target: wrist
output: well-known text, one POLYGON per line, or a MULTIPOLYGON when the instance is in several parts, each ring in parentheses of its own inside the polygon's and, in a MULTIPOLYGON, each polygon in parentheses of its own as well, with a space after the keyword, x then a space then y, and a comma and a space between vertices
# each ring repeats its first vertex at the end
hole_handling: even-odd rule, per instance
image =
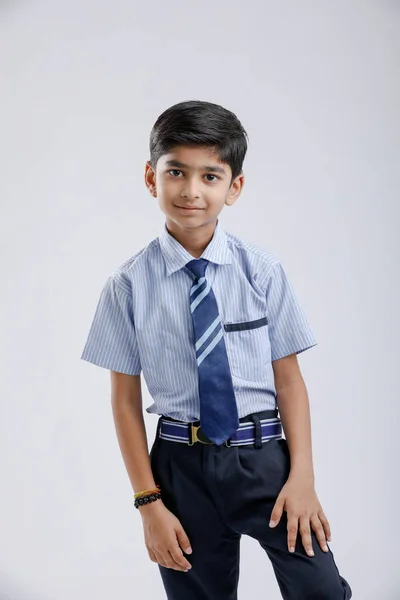
POLYGON ((314 485, 315 481, 315 476, 312 468, 308 467, 303 467, 297 466, 299 467, 293 467, 290 469, 289 478, 292 480, 298 480, 305 484, 309 484, 314 485))
POLYGON ((159 499, 155 501, 150 503, 139 506, 137 510, 139 511, 142 517, 142 518, 146 518, 146 516, 152 515, 156 513, 161 509, 165 506, 164 505, 162 501, 162 499, 159 499))

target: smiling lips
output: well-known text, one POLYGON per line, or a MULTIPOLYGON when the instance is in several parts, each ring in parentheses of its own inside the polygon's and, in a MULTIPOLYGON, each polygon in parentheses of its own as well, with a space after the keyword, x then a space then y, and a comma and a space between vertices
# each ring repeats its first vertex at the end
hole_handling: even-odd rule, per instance
POLYGON ((187 207, 179 206, 177 207, 185 211, 192 212, 196 211, 197 210, 201 210, 200 208, 196 207, 187 207))

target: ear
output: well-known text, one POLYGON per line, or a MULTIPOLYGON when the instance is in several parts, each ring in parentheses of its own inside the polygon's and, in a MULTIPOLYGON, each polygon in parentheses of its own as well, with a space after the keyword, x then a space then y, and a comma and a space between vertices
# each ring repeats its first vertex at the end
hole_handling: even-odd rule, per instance
POLYGON ((152 166, 150 161, 146 161, 144 178, 145 180, 145 184, 148 189, 153 196, 155 197, 157 196, 156 187, 156 182, 155 171, 152 166))
POLYGON ((238 198, 243 188, 245 180, 244 174, 242 173, 237 176, 234 180, 231 185, 226 199, 225 204, 229 206, 233 205, 238 198))

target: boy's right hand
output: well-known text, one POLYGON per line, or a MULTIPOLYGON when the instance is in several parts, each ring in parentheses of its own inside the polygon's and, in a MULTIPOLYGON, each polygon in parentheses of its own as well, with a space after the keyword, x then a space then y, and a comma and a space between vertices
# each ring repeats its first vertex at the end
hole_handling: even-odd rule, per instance
POLYGON ((142 516, 144 531, 145 543, 151 560, 165 567, 186 572, 191 568, 191 564, 183 555, 182 549, 187 554, 192 553, 189 540, 180 522, 174 514, 168 510, 160 499, 149 504, 140 506, 139 510, 142 516))

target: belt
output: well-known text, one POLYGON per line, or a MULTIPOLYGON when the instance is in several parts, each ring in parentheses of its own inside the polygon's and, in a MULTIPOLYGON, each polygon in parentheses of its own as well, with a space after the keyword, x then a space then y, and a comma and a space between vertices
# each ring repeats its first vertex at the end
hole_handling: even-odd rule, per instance
MULTIPOLYGON (((282 437, 282 425, 279 417, 261 418, 263 414, 271 413, 277 415, 276 411, 264 411, 264 413, 254 414, 240 419, 239 427, 230 438, 223 443, 227 447, 233 446, 254 444, 257 436, 260 442, 264 442, 282 437)), ((200 421, 188 422, 178 421, 161 415, 158 430, 158 434, 161 439, 187 444, 191 446, 198 442, 203 444, 214 445, 214 443, 205 435, 200 426, 200 421)))

